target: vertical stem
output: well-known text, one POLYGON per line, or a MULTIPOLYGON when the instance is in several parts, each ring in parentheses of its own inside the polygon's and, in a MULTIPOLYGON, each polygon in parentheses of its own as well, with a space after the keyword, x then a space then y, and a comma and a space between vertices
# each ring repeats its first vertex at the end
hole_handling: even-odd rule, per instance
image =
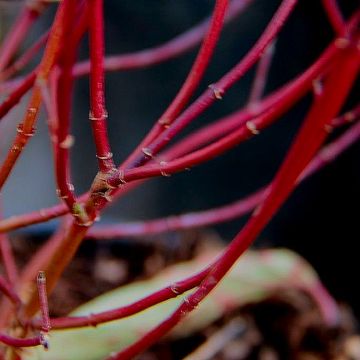
POLYGON ((41 271, 38 273, 37 280, 37 284, 39 301, 42 321, 41 331, 44 333, 43 336, 46 340, 46 337, 51 327, 49 312, 47 293, 46 284, 46 277, 45 272, 41 271))
POLYGON ((89 27, 90 55, 91 66, 90 79, 90 118, 96 149, 96 154, 98 161, 100 171, 106 173, 115 167, 112 156, 108 139, 107 124, 106 126, 107 113, 105 105, 105 97, 104 93, 105 89, 104 76, 104 35, 103 0, 89 0, 89 8, 90 12, 89 27))
POLYGON ((85 10, 81 3, 78 9, 79 14, 74 11, 64 38, 67 44, 67 50, 62 57, 59 66, 59 73, 55 80, 56 94, 56 102, 55 106, 57 122, 56 132, 55 147, 54 151, 55 155, 55 170, 58 189, 58 195, 65 203, 72 214, 76 201, 74 193, 74 188, 71 179, 69 153, 73 143, 74 139, 70 132, 72 100, 74 79, 72 69, 76 59, 78 46, 88 24, 88 19, 87 6, 85 10), (79 29, 75 35, 73 29, 75 26, 79 29), (80 20, 77 19, 78 14, 80 16, 80 20))

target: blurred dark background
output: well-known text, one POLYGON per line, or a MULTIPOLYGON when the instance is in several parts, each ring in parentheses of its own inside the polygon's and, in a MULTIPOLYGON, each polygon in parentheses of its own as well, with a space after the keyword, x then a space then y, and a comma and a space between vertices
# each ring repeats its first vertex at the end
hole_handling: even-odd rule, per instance
MULTIPOLYGON (((359 315, 360 294, 354 285, 359 261, 357 249, 359 234, 360 169, 359 164, 360 144, 356 144, 333 163, 302 183, 257 241, 255 246, 286 246, 302 254, 316 269, 327 286, 337 299, 350 303, 359 315)), ((308 96, 270 128, 225 155, 184 173, 167 178, 153 179, 108 209, 103 216, 103 221, 116 221, 128 219, 144 219, 209 208, 239 199, 269 182, 283 159, 312 99, 308 96)), ((176 59, 142 70, 111 73, 106 78, 106 87, 110 140, 113 147, 116 163, 121 162, 137 144, 171 101, 187 75, 196 54, 196 49, 176 59)), ((106 50, 108 54, 117 54, 154 46, 168 40, 186 30, 210 14, 215 1, 167 0, 106 0, 106 50)), ((279 36, 266 90, 266 94, 298 74, 311 64, 333 38, 333 33, 321 8, 320 0, 300 2, 279 36)), ((3 195, 6 216, 56 203, 49 145, 46 139, 46 129, 42 122, 39 127, 40 136, 34 138, 9 181, 3 195)), ((210 66, 196 96, 239 61, 254 43, 279 5, 281 1, 255 0, 242 15, 226 26, 210 66)), ((72 169, 77 193, 87 190, 96 172, 96 163, 88 118, 88 81, 83 77, 77 81, 74 100, 73 129, 76 141, 72 154, 72 169)), ((184 134, 233 111, 246 104, 254 71, 250 72, 228 92, 222 101, 218 102, 192 124, 184 134)), ((238 231, 247 219, 239 219, 228 224, 216 226, 216 230, 228 242, 238 231)), ((54 11, 51 7, 32 32, 30 38, 49 26, 54 11)), ((343 12, 348 16, 358 5, 358 1, 340 0, 343 12)), ((359 83, 345 107, 350 109, 359 99, 359 83)), ((83 42, 79 57, 87 58, 87 41, 83 42)), ((10 125, 3 124, 1 129, 11 137, 10 125)), ((10 9, 8 19, 16 13, 16 4, 10 9)), ((22 112, 18 110, 8 116, 17 119, 22 112)), ((1 146, 2 154, 7 144, 1 146)))

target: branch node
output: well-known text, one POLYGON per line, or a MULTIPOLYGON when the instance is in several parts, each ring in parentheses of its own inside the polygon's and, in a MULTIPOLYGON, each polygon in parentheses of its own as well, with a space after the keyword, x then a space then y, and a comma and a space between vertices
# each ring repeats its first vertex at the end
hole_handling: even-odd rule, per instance
POLYGON ((17 127, 16 131, 17 131, 18 134, 21 134, 26 137, 31 137, 33 136, 35 132, 35 128, 32 128, 31 132, 27 133, 24 133, 24 126, 21 122, 17 127))
POLYGON ((59 144, 59 147, 63 149, 67 149, 71 148, 74 144, 75 138, 70 134, 68 134, 64 140, 59 144))
POLYGON ((335 46, 340 49, 344 49, 348 47, 350 44, 350 43, 349 39, 342 37, 340 37, 335 40, 335 46))
POLYGON ((355 116, 354 112, 350 111, 344 114, 344 119, 345 121, 350 123, 354 121, 355 120, 355 116))
POLYGON ((333 126, 330 125, 330 124, 326 124, 324 125, 324 129, 327 133, 331 133, 333 130, 333 126))
POLYGON ((219 100, 223 99, 224 91, 222 88, 217 87, 217 85, 215 84, 211 84, 208 86, 213 92, 213 94, 215 98, 219 100))
POLYGON ((175 283, 171 285, 170 288, 170 289, 175 296, 177 296, 181 294, 183 292, 180 289, 180 288, 177 283, 175 283))
POLYGON ((312 87, 313 85, 313 91, 315 96, 321 96, 323 92, 323 84, 321 80, 319 79, 315 79, 313 82, 312 87))
POLYGON ((72 210, 72 215, 77 219, 76 223, 80 226, 87 227, 91 226, 93 223, 93 222, 89 217, 83 205, 79 203, 74 203, 72 210))
POLYGON ((113 153, 111 152, 109 152, 103 155, 98 155, 97 153, 96 157, 101 160, 108 160, 112 158, 113 157, 113 153))
MULTIPOLYGON (((167 173, 162 169, 160 168, 160 172, 162 176, 166 177, 170 177, 172 175, 168 173, 167 173)), ((167 165, 167 162, 163 160, 162 159, 159 163, 160 167, 164 167, 167 165)))
POLYGON ((169 118, 165 117, 164 118, 160 118, 158 121, 159 125, 160 125, 164 128, 167 129, 170 125, 171 122, 169 118))
POLYGON ((256 135, 258 135, 260 133, 258 129, 257 128, 256 124, 252 121, 247 121, 246 124, 247 129, 249 130, 251 134, 256 135))
POLYGON ((151 150, 152 149, 150 149, 146 147, 142 148, 142 150, 143 154, 149 158, 153 158, 153 154, 151 150))
POLYGON ((104 120, 108 118, 108 113, 107 111, 103 111, 105 112, 99 117, 95 117, 92 112, 91 110, 89 113, 89 119, 92 121, 100 121, 104 120))
POLYGON ((48 333, 42 332, 40 332, 40 343, 46 351, 49 350, 49 337, 48 333))

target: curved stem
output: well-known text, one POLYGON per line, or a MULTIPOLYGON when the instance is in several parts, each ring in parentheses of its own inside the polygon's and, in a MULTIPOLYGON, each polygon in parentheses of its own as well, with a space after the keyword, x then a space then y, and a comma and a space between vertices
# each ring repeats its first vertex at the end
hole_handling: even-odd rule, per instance
MULTIPOLYGON (((62 56, 60 60, 59 69, 54 76, 54 80, 53 89, 56 93, 54 108, 55 115, 57 120, 56 123, 54 147, 55 163, 55 172, 58 189, 57 188, 58 196, 66 204, 69 209, 70 213, 74 213, 76 201, 74 193, 74 187, 71 179, 69 153, 74 141, 70 132, 72 100, 74 80, 72 72, 72 68, 76 59, 79 44, 88 26, 88 7, 80 3, 77 10, 69 21, 69 25, 64 35, 64 40, 67 44, 67 51, 62 56), (72 28, 77 26, 78 32, 74 35, 72 28)), ((52 131, 50 123, 50 137, 52 131)))
MULTIPOLYGON (((266 189, 262 189, 232 205, 199 213, 194 213, 167 219, 162 219, 136 224, 123 224, 119 226, 109 226, 90 229, 88 236, 90 238, 99 238, 103 239, 127 236, 143 236, 171 230, 185 229, 194 226, 208 225, 230 220, 249 212, 255 208, 264 197, 266 189)), ((132 315, 173 297, 177 294, 181 294, 197 285, 196 279, 188 278, 179 283, 170 285, 157 292, 126 306, 86 316, 68 317, 51 319, 52 327, 57 329, 87 326, 95 326, 106 322, 120 319, 132 315), (185 286, 182 284, 189 283, 185 286)), ((354 125, 336 140, 323 148, 312 160, 306 168, 301 176, 301 181, 320 169, 327 164, 332 161, 360 138, 360 122, 354 125)), ((343 124, 348 121, 346 115, 335 119, 338 125, 343 124)), ((35 319, 33 326, 41 326, 35 319)), ((204 273, 201 274, 198 279, 203 277, 204 273)), ((271 188, 268 184, 267 189, 271 188)))
POLYGON ((226 10, 228 5, 228 0, 217 0, 215 6, 210 26, 205 36, 200 49, 189 73, 181 88, 171 103, 150 131, 128 158, 122 166, 126 168, 128 164, 132 163, 134 159, 138 156, 142 149, 146 147, 164 131, 164 129, 168 128, 183 109, 191 97, 198 86, 207 68, 214 51, 216 45, 219 39, 222 28, 226 10))
POLYGON ((218 81, 214 84, 210 85, 208 90, 206 91, 191 105, 164 131, 152 143, 147 146, 146 150, 133 161, 130 166, 135 167, 142 165, 145 161, 154 156, 163 148, 183 129, 193 120, 196 118, 211 105, 216 101, 222 98, 226 91, 238 81, 257 61, 266 47, 272 42, 279 32, 296 4, 296 0, 286 0, 281 5, 262 34, 259 39, 253 47, 241 61, 218 81))
POLYGON ((16 347, 31 347, 35 346, 42 345, 42 340, 41 336, 30 338, 25 339, 21 338, 16 338, 0 333, 0 342, 9 346, 16 347))
MULTIPOLYGON (((174 144, 172 148, 166 151, 163 155, 159 154, 159 158, 163 158, 167 161, 180 156, 188 152, 212 141, 232 131, 242 124, 254 119, 254 116, 259 116, 264 111, 275 104, 285 93, 291 89, 302 87, 310 88, 313 79, 318 77, 324 70, 330 66, 338 54, 342 50, 336 47, 336 44, 332 44, 307 71, 297 78, 265 98, 255 111, 246 109, 238 112, 232 115, 207 126, 191 135, 178 143, 174 144)), ((0 221, 0 232, 10 231, 21 227, 46 221, 67 214, 67 209, 63 204, 22 215, 14 216, 0 221)), ((124 194, 134 187, 136 183, 127 183, 125 187, 115 190, 115 197, 124 194)), ((88 192, 80 197, 79 201, 83 201, 89 196, 88 192)), ((160 168, 157 175, 161 176, 160 168)))
POLYGON ((360 52, 353 49, 345 52, 337 65, 346 70, 341 76, 336 69, 332 71, 324 87, 324 92, 313 104, 295 140, 274 179, 263 203, 254 211, 253 215, 244 227, 227 248, 210 272, 195 291, 185 298, 179 307, 166 319, 134 343, 115 355, 111 355, 108 359, 131 359, 158 340, 198 306, 201 302, 226 274, 235 262, 251 244, 291 193, 302 171, 326 138, 327 132, 325 127, 337 113, 340 109, 358 73, 360 62, 360 52))
MULTIPOLYGON (((128 237, 142 237, 167 232, 176 231, 224 223, 241 217, 250 212, 259 204, 264 197, 269 186, 268 185, 237 201, 227 205, 207 210, 145 221, 133 222, 110 225, 97 225, 89 230, 86 238, 104 240, 128 237)), ((356 123, 341 136, 332 143, 324 147, 309 164, 301 177, 301 181, 312 175, 333 160, 360 138, 360 123, 356 123)))

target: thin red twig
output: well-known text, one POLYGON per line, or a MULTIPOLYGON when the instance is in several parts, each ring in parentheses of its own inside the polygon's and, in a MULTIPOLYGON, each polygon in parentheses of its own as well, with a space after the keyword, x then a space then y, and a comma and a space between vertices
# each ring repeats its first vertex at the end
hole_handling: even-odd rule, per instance
MULTIPOLYGON (((59 62, 58 70, 54 76, 54 83, 52 87, 56 94, 54 98, 55 103, 52 107, 55 111, 55 118, 57 121, 54 152, 55 160, 55 172, 58 189, 57 194, 60 199, 65 202, 71 213, 77 216, 76 209, 77 201, 76 203, 75 192, 70 170, 70 150, 74 142, 74 138, 70 133, 72 101, 74 81, 72 70, 74 64, 76 60, 79 44, 88 26, 88 8, 81 3, 78 7, 73 9, 73 16, 69 20, 70 24, 67 29, 64 35, 64 40, 67 44, 67 51, 62 56, 59 62), (76 25, 78 30, 75 35, 72 30, 76 25)), ((52 131, 50 125, 50 132, 52 131)))
POLYGON ((90 19, 89 24, 90 58, 91 67, 90 74, 90 113, 89 117, 91 121, 91 125, 96 148, 96 156, 98 160, 99 167, 101 172, 107 173, 112 170, 115 166, 113 161, 113 157, 108 140, 107 127, 106 122, 108 114, 106 108, 104 90, 105 92, 104 75, 104 35, 103 0, 89 0, 89 15, 90 19))
POLYGON ((0 250, 1 256, 6 273, 7 277, 11 284, 16 284, 16 282, 18 278, 18 271, 12 250, 9 240, 6 234, 0 234, 0 250))
POLYGON ((339 8, 336 0, 322 0, 322 3, 327 16, 334 30, 338 35, 342 35, 345 31, 346 27, 346 24, 342 15, 339 8))
MULTIPOLYGON (((3 163, 0 168, 0 189, 3 186, 14 166, 23 149, 27 144, 30 138, 34 135, 36 120, 37 120, 41 103, 41 91, 39 87, 35 87, 30 98, 23 120, 18 126, 17 130, 17 134, 9 151, 3 163)), ((67 11, 72 2, 67 0, 64 0, 60 5, 52 27, 48 43, 47 44, 44 55, 40 64, 38 73, 36 77, 38 81, 47 81, 50 72, 55 64, 61 48, 61 43, 65 24, 68 13, 67 11)))
POLYGON ((9 66, 1 73, 0 74, 0 80, 3 81, 11 77, 16 73, 24 68, 35 56, 44 46, 45 45, 49 35, 49 31, 47 31, 26 51, 13 63, 9 66))
POLYGON ((12 337, 8 335, 0 333, 0 342, 9 346, 14 347, 31 347, 35 346, 42 345, 42 341, 41 336, 37 336, 32 338, 18 338, 12 337))
POLYGON ((38 17, 42 9, 42 6, 38 7, 34 6, 35 7, 28 5, 24 7, 24 8, 15 21, 12 27, 8 33, 8 35, 0 49, 0 73, 2 72, 11 60, 14 54, 27 34, 32 25, 38 17))
POLYGON ((275 39, 274 42, 269 45, 264 52, 264 53, 260 59, 258 64, 250 93, 248 101, 248 107, 252 108, 257 106, 258 103, 263 95, 265 88, 267 79, 275 49, 276 43, 275 39))
POLYGON ((138 146, 128 158, 123 166, 124 168, 137 157, 143 148, 147 147, 149 143, 150 143, 159 136, 159 134, 169 127, 186 105, 201 81, 211 59, 216 45, 219 39, 221 31, 223 27, 223 23, 228 4, 228 0, 217 0, 215 6, 209 28, 205 36, 200 49, 188 75, 180 90, 162 115, 138 146))
MULTIPOLYGON (((105 240, 126 237, 143 237, 166 232, 182 230, 218 224, 236 219, 252 211, 261 201, 266 193, 267 186, 249 195, 244 198, 230 204, 208 210, 146 221, 133 222, 110 225, 97 225, 88 231, 87 238, 105 240)), ((317 171, 330 162, 347 148, 359 139, 360 135, 360 124, 356 124, 349 129, 338 139, 332 143, 324 147, 319 153, 311 162, 305 170, 301 180, 303 180, 317 171)))
POLYGON ((39 300, 41 315, 41 322, 42 320, 41 330, 46 334, 48 333, 51 328, 51 325, 49 315, 49 311, 47 295, 46 284, 46 276, 44 272, 40 271, 38 274, 37 279, 37 284, 39 300))

